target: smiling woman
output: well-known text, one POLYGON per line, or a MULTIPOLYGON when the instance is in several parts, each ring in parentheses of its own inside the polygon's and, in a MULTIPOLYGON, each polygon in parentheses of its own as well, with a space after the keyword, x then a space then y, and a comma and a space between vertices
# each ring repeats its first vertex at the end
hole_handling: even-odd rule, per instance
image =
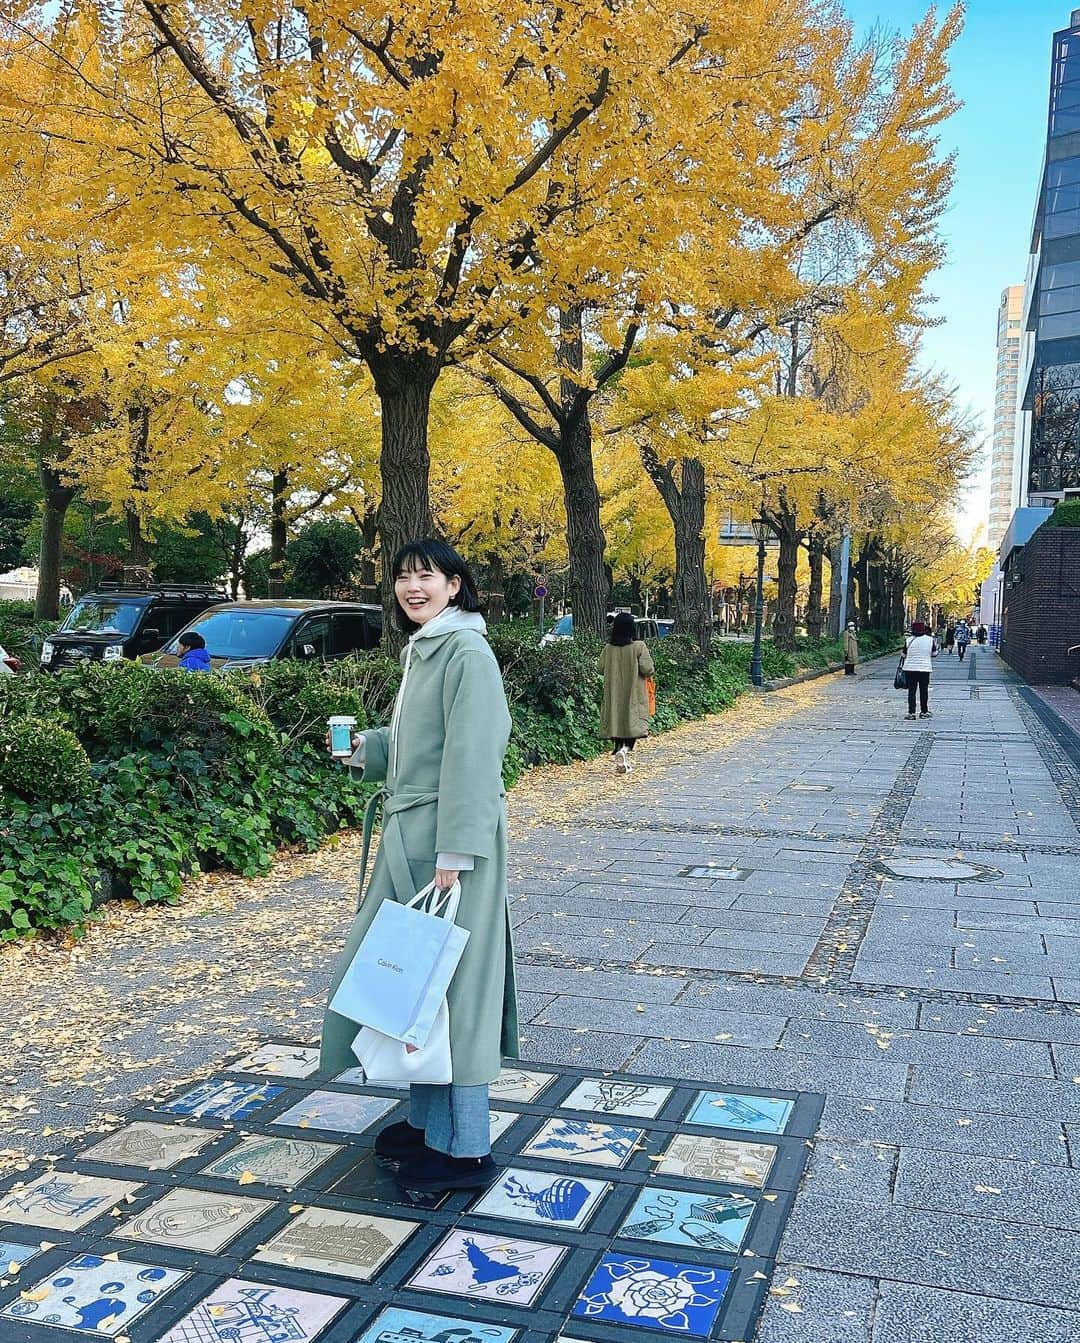
MULTIPOLYGON (((505 811, 501 769, 512 726, 498 663, 486 638, 475 583, 463 559, 447 543, 431 539, 406 543, 392 564, 400 627, 411 634, 402 656, 403 675, 389 727, 362 732, 350 765, 367 782, 385 782, 382 837, 372 874, 334 977, 331 999, 383 901, 407 902, 432 879, 444 891, 460 880, 461 898, 457 920, 470 937, 447 995, 453 1084, 411 1086, 409 1119, 379 1133, 375 1152, 400 1162, 400 1176, 407 1189, 440 1190, 488 1186, 495 1170, 490 1154, 488 1084, 498 1076, 503 1055, 517 1055, 516 1001, 507 909, 505 811)), ((355 1064, 351 1049, 359 1025, 328 1009, 323 1031, 322 1068, 336 1074, 355 1064)))

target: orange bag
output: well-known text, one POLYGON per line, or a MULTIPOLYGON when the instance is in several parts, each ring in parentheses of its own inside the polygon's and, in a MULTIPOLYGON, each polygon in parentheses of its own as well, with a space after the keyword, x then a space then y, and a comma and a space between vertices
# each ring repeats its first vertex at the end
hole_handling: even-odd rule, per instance
POLYGON ((647 676, 645 682, 648 708, 648 712, 651 717, 656 713, 656 682, 653 676, 647 676))

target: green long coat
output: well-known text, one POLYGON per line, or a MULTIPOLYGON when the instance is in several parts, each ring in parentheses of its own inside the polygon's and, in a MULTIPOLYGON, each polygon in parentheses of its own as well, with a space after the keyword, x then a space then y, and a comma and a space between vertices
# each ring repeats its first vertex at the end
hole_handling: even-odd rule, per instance
MULTIPOLYGON (((476 1086, 496 1079, 504 1056, 518 1058, 517 1011, 507 897, 505 802, 500 771, 511 724, 499 667, 483 633, 483 620, 462 614, 456 626, 439 635, 414 638, 394 742, 387 727, 365 732, 364 781, 386 781, 381 840, 373 868, 334 977, 331 998, 382 900, 407 901, 434 877, 436 853, 473 854, 475 869, 461 872, 462 895, 457 921, 471 935, 447 996, 454 1084, 476 1086)), ((321 1068, 334 1073, 357 1065, 351 1047, 358 1025, 328 1010, 324 1017, 321 1068)))
POLYGON ((637 739, 648 735, 649 727, 648 703, 645 678, 654 674, 654 662, 644 641, 634 641, 624 646, 605 645, 603 656, 604 690, 600 719, 600 735, 609 739, 628 738, 637 739))

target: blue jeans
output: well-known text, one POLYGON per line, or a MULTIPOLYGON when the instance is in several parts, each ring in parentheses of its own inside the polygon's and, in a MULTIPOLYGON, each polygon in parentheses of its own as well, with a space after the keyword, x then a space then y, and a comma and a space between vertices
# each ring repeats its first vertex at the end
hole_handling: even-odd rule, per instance
POLYGON ((410 1106, 409 1121, 412 1126, 425 1131, 425 1144, 428 1148, 455 1157, 481 1157, 490 1153, 489 1093, 487 1084, 470 1086, 452 1085, 414 1084, 410 1087, 410 1106))

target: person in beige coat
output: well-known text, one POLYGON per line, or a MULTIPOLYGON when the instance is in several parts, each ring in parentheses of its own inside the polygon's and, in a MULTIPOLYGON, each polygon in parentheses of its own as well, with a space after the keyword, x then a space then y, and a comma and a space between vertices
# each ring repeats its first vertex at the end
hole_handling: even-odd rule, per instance
POLYGON ((645 642, 635 639, 634 617, 629 612, 619 612, 615 616, 603 655, 604 690, 600 719, 600 734, 613 741, 617 772, 625 774, 631 771, 630 753, 638 739, 649 734, 649 711, 646 679, 654 674, 654 663, 645 642))
POLYGON ((848 622, 843 639, 844 668, 846 675, 854 675, 859 658, 859 648, 856 627, 854 622, 848 622))

